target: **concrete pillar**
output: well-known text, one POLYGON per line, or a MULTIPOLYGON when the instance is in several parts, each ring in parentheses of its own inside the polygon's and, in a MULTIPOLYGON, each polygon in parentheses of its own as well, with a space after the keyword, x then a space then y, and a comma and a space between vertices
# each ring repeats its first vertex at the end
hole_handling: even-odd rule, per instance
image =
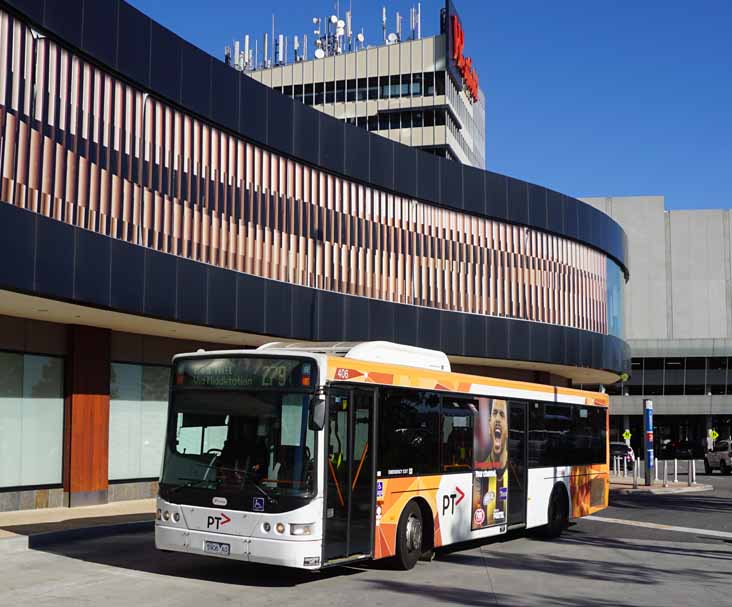
POLYGON ((66 366, 63 487, 66 506, 72 507, 108 503, 108 494, 109 403, 110 397, 110 330, 83 326, 71 326, 69 333, 69 347, 66 366))

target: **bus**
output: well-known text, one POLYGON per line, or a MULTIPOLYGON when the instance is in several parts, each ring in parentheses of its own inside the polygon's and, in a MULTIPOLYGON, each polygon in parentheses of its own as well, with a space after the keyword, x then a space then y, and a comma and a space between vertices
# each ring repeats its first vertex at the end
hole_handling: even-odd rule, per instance
POLYGON ((608 396, 598 393, 451 372, 445 353, 385 342, 352 343, 271 343, 254 350, 200 352, 174 356, 164 456, 157 503, 155 542, 158 549, 314 570, 369 559, 390 559, 397 568, 409 569, 442 546, 501 535, 512 529, 534 529, 548 537, 558 536, 570 520, 608 507, 608 396))

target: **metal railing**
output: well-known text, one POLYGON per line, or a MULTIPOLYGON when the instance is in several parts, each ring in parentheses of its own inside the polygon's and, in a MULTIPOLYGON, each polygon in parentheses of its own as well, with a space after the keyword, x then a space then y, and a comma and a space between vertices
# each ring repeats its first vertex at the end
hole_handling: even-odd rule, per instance
MULTIPOLYGON (((686 462, 687 483, 689 487, 697 484, 697 473, 696 469, 697 459, 680 460, 676 459, 659 461, 657 457, 654 462, 654 483, 662 483, 663 487, 669 487, 669 475, 671 468, 671 462, 673 462, 673 484, 679 484, 679 461, 686 462), (660 470, 659 463, 662 463, 662 473, 660 470)), ((611 475, 617 478, 627 478, 629 473, 627 459, 623 456, 613 456, 611 471, 611 475)), ((637 459, 633 461, 632 471, 633 485, 636 489, 639 484, 640 471, 644 464, 643 460, 637 459)))

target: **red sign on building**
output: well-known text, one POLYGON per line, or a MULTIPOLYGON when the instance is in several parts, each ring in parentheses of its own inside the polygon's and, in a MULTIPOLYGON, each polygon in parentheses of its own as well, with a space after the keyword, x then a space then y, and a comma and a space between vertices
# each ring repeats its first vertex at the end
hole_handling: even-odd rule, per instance
POLYGON ((477 73, 472 64, 472 58, 464 56, 464 49, 465 39, 463 27, 457 15, 451 15, 452 37, 453 43, 452 54, 452 58, 456 65, 470 96, 474 102, 478 102, 478 95, 479 81, 477 73))

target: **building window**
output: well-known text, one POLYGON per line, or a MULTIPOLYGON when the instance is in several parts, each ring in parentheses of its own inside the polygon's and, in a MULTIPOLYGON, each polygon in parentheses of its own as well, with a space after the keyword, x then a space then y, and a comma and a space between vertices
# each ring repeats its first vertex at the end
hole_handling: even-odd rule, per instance
POLYGON ((435 95, 445 95, 445 71, 439 71, 435 73, 435 95))
POLYGON ((685 375, 685 394, 690 395, 702 395, 706 393, 705 387, 706 381, 706 357, 690 357, 685 359, 686 374, 685 375))
POLYGON ((422 73, 412 74, 412 83, 411 96, 422 96, 422 73))
POLYGON ((434 72, 428 72, 424 74, 424 92, 425 96, 434 96, 434 72))
POLYGON ((714 395, 722 395, 726 394, 727 375, 727 358, 723 357, 711 357, 708 359, 707 384, 708 392, 714 395))
POLYGON ((158 477, 162 459, 165 431, 170 372, 168 367, 113 363, 111 367, 110 397, 109 444, 109 480, 116 480, 158 477))
POLYGON ((63 390, 63 358, 0 352, 0 487, 13 487, 60 484, 62 480, 62 456, 64 411, 63 390))
POLYGON ((666 358, 664 366, 665 367, 664 386, 664 394, 671 395, 684 395, 685 358, 666 358))
POLYGON ((304 104, 309 106, 313 105, 313 93, 314 89, 313 84, 304 84, 304 98, 303 100, 304 104))
POLYGON ((366 78, 358 78, 357 101, 366 101, 368 97, 368 87, 366 78))
POLYGON ((646 358, 644 362, 643 387, 642 395, 663 395, 664 358, 646 358))
POLYGON ((324 94, 324 85, 322 82, 314 83, 314 102, 313 100, 314 105, 323 105, 325 97, 324 94))
POLYGON ((377 100, 379 97, 379 79, 376 77, 368 77, 368 100, 377 100))
POLYGON ((325 84, 325 103, 334 103, 335 99, 335 83, 332 81, 330 81, 325 84))
POLYGON ((335 83, 335 102, 345 102, 346 98, 346 81, 340 80, 335 83))
POLYGON ((382 76, 379 78, 380 98, 382 99, 386 99, 390 98, 391 89, 388 76, 382 76))

